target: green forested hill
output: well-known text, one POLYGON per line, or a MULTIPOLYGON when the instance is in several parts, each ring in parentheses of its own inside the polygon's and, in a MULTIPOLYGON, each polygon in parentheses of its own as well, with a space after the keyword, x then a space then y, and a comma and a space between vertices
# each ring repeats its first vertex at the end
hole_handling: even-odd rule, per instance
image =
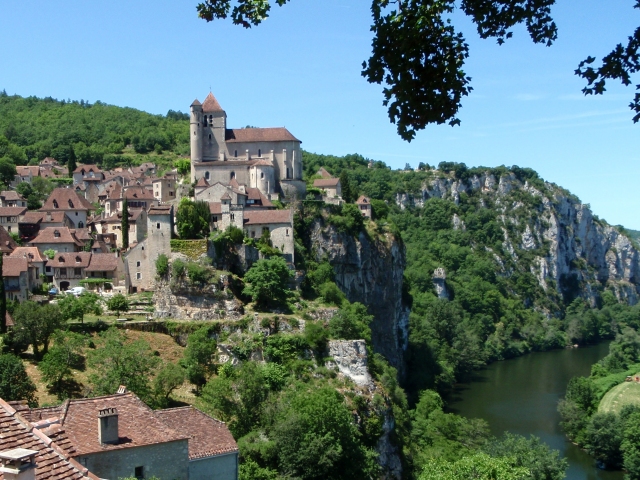
POLYGON ((32 160, 38 161, 50 155, 65 164, 69 153, 69 145, 73 147, 79 163, 105 163, 108 168, 121 160, 124 152, 128 157, 150 153, 175 155, 176 154, 189 154, 188 115, 180 112, 169 111, 166 116, 149 114, 138 110, 108 105, 98 101, 93 104, 85 102, 58 100, 49 97, 45 98, 10 96, 3 91, 0 95, 0 157, 7 156, 17 165, 23 165, 32 160))

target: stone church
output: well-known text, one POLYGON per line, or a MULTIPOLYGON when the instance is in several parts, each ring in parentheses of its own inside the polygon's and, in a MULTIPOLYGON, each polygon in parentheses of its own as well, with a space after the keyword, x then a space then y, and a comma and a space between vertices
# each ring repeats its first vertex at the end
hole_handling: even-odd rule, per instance
POLYGON ((302 161, 301 142, 284 127, 227 129, 227 115, 211 92, 202 103, 195 99, 190 108, 191 168, 191 182, 196 183, 203 177, 210 186, 218 182, 227 185, 233 180, 248 187, 258 189, 271 200, 289 196, 305 197, 305 184, 302 178, 302 161))

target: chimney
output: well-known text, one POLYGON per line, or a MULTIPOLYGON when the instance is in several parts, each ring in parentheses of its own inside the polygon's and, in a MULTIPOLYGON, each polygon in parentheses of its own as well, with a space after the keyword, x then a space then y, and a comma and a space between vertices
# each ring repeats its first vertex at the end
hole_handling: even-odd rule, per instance
POLYGON ((46 217, 46 222, 50 222, 52 221, 52 217, 50 212, 47 212, 46 217))
POLYGON ((118 443, 119 436, 118 435, 118 413, 116 408, 105 408, 99 410, 98 421, 99 419, 99 442, 102 444, 114 444, 118 443))
POLYGON ((0 471, 4 476, 5 480, 35 480, 36 467, 35 458, 39 451, 17 448, 11 450, 0 452, 0 471))

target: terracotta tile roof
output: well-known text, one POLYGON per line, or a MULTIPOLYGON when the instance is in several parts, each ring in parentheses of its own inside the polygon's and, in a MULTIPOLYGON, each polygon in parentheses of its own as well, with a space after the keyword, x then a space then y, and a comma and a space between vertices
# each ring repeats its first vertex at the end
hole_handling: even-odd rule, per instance
POLYGON ((273 163, 269 160, 265 159, 258 159, 254 161, 253 160, 253 165, 260 166, 269 166, 273 167, 273 163))
POLYGON ((32 240, 28 243, 35 244, 44 244, 67 243, 72 243, 79 246, 85 246, 82 242, 78 240, 68 227, 46 227, 38 232, 38 234, 35 239, 32 240), (59 234, 56 236, 56 231, 59 234))
POLYGON ((198 99, 196 99, 192 102, 191 106, 201 106, 201 104, 198 99))
POLYGON ((356 204, 362 205, 360 204, 370 204, 371 202, 369 198, 363 195, 362 195, 357 199, 356 204))
POLYGON ((339 184, 340 180, 339 178, 326 178, 321 179, 318 179, 314 180, 314 182, 313 186, 319 188, 335 187, 339 184))
POLYGON ((225 192, 220 198, 221 200, 225 199, 223 200, 231 200, 231 197, 228 192, 225 192))
POLYGON ((273 207, 273 205, 269 198, 261 192, 256 188, 249 187, 247 189, 248 199, 253 200, 259 200, 262 207, 273 207))
POLYGON ((292 141, 301 142, 297 138, 292 135, 285 127, 276 127, 274 128, 254 128, 232 129, 227 129, 225 135, 225 139, 227 143, 242 142, 262 142, 285 141, 292 141))
POLYGON ((48 259, 44 258, 37 247, 17 247, 8 257, 19 257, 26 258, 28 262, 44 262, 48 259))
POLYGON ((2 273, 2 277, 19 277, 22 272, 28 272, 28 262, 26 258, 22 257, 16 257, 6 256, 3 258, 2 273))
POLYGON ((238 190, 240 189, 240 186, 235 177, 233 178, 231 178, 228 185, 235 189, 238 190))
POLYGON ((22 215, 27 212, 27 208, 26 207, 14 206, 16 207, 0 207, 0 216, 4 217, 13 216, 18 216, 22 215))
POLYGON ((40 167, 38 166, 16 166, 17 175, 22 176, 32 176, 34 177, 39 176, 40 172, 40 167))
POLYGON ((217 112, 224 111, 216 99, 211 92, 210 92, 205 99, 202 105, 203 112, 217 112))
MULTIPOLYGON (((118 224, 122 222, 122 212, 118 212, 104 219, 100 220, 100 223, 114 224, 118 224)), ((136 222, 144 210, 140 208, 131 208, 128 215, 130 222, 136 222)))
POLYGON ((66 214, 64 211, 42 212, 44 211, 27 211, 19 223, 22 224, 33 224, 40 223, 44 224, 49 223, 63 223, 66 214))
POLYGON ((93 238, 91 234, 91 232, 89 228, 79 228, 77 229, 71 229, 71 233, 79 240, 81 241, 85 241, 92 240, 93 238))
POLYGON ((73 400, 68 401, 64 416, 62 418, 62 424, 70 441, 76 448, 76 455, 85 455, 91 453, 122 449, 187 439, 188 436, 173 430, 169 427, 146 405, 132 393, 126 393, 94 398, 73 400), (119 444, 100 444, 98 434, 98 411, 105 408, 116 408, 118 413, 119 444))
POLYGON ((49 157, 45 157, 40 163, 40 165, 57 165, 58 163, 58 162, 55 158, 49 157))
POLYGON ((219 202, 209 202, 209 209, 211 214, 214 215, 219 215, 222 213, 221 208, 221 203, 219 202))
POLYGON ((115 271, 118 266, 118 258, 112 253, 92 253, 91 256, 89 265, 84 271, 115 271))
POLYGON ((15 248, 19 247, 17 243, 10 235, 5 229, 4 227, 0 226, 0 253, 4 254, 12 252, 15 248))
POLYGON ((244 225, 269 224, 279 224, 283 223, 292 224, 292 212, 289 210, 244 210, 244 225))
POLYGON ((15 325, 13 318, 9 312, 5 312, 5 324, 7 327, 11 327, 15 325))
POLYGON ((172 210, 172 206, 170 205, 159 205, 157 206, 151 206, 148 211, 148 215, 166 215, 171 214, 172 210))
MULTIPOLYGON (((0 431, 1 447, 3 451, 19 448, 33 450, 38 452, 35 459, 37 465, 35 475, 38 480, 72 480, 86 478, 98 480, 98 478, 77 462, 67 456, 63 448, 42 430, 34 427, 18 410, 0 398, 0 431)), ((0 473, 0 480, 5 480, 4 474, 0 473)))
POLYGON ((323 167, 322 167, 318 170, 317 174, 318 174, 323 178, 333 178, 333 176, 323 167))
POLYGON ((66 252, 62 253, 56 253, 53 259, 48 261, 47 266, 54 267, 86 268, 89 266, 92 254, 89 252, 66 252))
POLYGON ((189 458, 194 459, 229 453, 238 452, 238 447, 233 437, 225 423, 211 417, 191 406, 161 410, 155 413, 171 428, 178 431, 182 430, 188 433, 190 437, 188 442, 189 458))
POLYGON ((53 211, 60 210, 85 211, 94 209, 90 202, 80 195, 72 188, 55 188, 47 199, 40 211, 53 211))
POLYGON ((131 187, 126 187, 124 195, 127 200, 154 200, 153 191, 140 186, 133 186, 131 187))
POLYGON ((102 171, 97 165, 93 164, 82 164, 77 166, 77 168, 72 172, 75 173, 82 173, 83 175, 88 172, 101 173, 102 171))
POLYGON ((4 199, 4 201, 22 201, 26 200, 16 191, 12 190, 6 190, 8 191, 4 191, 0 192, 0 197, 4 199))
POLYGON ((196 184, 196 187, 207 187, 210 185, 204 177, 201 177, 196 184))

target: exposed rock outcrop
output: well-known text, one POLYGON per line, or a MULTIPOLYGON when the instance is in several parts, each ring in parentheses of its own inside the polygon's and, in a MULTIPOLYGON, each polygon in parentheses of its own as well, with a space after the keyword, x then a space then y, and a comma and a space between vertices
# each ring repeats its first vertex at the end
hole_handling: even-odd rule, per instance
POLYGON ((367 368, 367 354, 365 340, 329 340, 328 347, 329 356, 332 357, 340 372, 342 374, 354 381, 358 386, 367 387, 373 387, 373 382, 367 368))
POLYGON ((438 268, 434 270, 432 277, 434 288, 438 297, 442 299, 449 299, 449 293, 446 286, 446 271, 442 268, 438 268))
POLYGON ((386 357, 390 364, 397 368, 401 378, 405 370, 404 354, 408 343, 408 330, 409 308, 403 304, 402 295, 403 274, 406 262, 404 246, 390 234, 385 234, 385 238, 371 239, 362 231, 357 238, 342 232, 318 219, 312 224, 310 234, 311 248, 319 262, 326 258, 334 269, 336 283, 351 302, 360 302, 368 306, 370 312, 374 317, 371 327, 373 349, 386 357))

